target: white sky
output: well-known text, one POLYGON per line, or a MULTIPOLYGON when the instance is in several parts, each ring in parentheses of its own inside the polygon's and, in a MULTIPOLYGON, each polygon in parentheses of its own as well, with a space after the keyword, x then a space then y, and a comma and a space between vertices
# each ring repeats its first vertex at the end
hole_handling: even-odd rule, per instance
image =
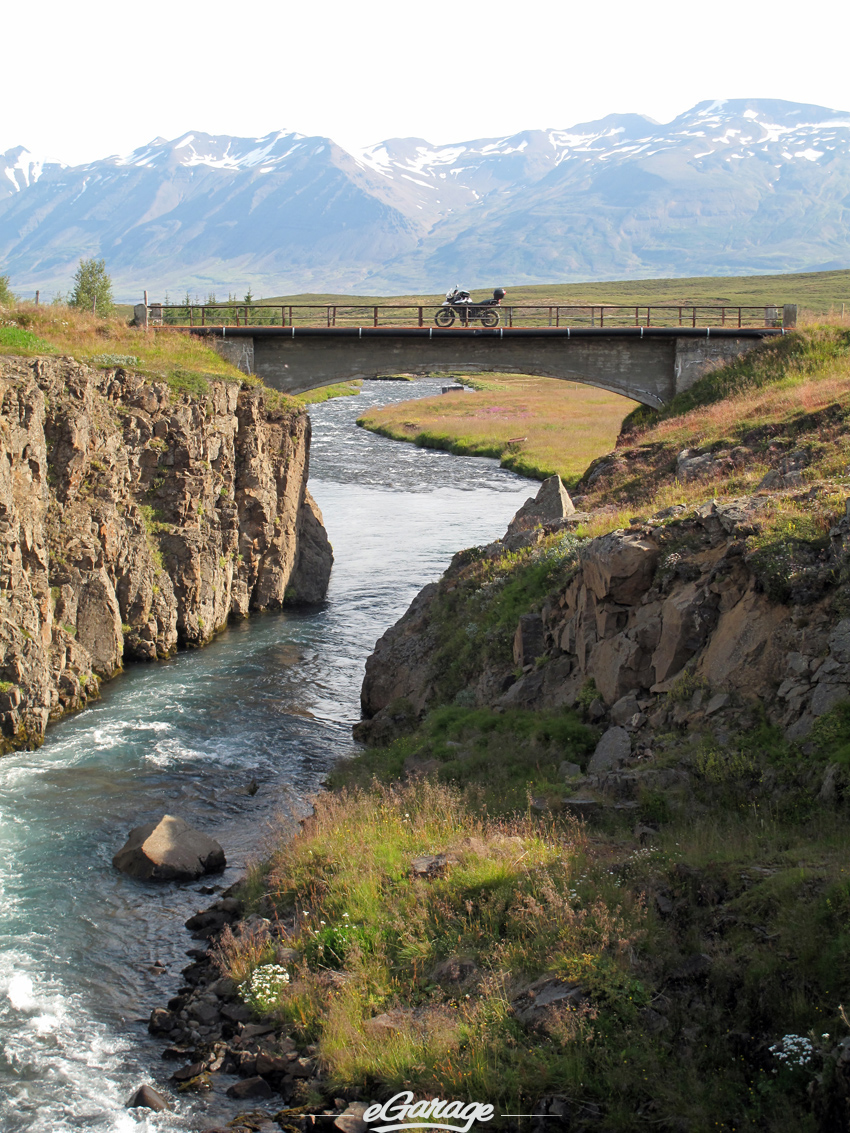
POLYGON ((113 0, 39 0, 38 5, 4 5, 2 63, 3 110, 0 116, 0 152, 16 145, 74 164, 129 151, 159 135, 172 139, 189 130, 257 137, 282 128, 329 136, 348 149, 395 136, 418 136, 437 143, 508 134, 527 128, 565 127, 613 112, 642 112, 664 123, 702 99, 759 97, 785 99, 850 110, 850 81, 846 58, 850 17, 847 1, 745 0, 722 6, 664 0, 648 5, 629 0, 606 0, 570 5, 552 0, 456 0, 449 2, 305 0, 206 0, 202 3, 117 3, 113 0))

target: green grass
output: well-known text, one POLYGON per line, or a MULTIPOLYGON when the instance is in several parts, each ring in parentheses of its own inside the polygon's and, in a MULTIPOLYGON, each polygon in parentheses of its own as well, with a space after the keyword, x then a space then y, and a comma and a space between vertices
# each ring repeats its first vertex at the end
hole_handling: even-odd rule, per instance
POLYGON ((53 353, 57 350, 52 344, 30 331, 17 327, 7 327, 0 327, 0 351, 7 353, 29 356, 47 353, 53 353))
MULTIPOLYGON (((589 283, 512 286, 510 281, 501 281, 508 290, 507 303, 519 305, 556 304, 689 305, 693 304, 759 306, 773 304, 796 303, 801 311, 819 315, 840 314, 843 303, 850 317, 850 270, 747 276, 633 280, 589 283)), ((262 303, 313 304, 378 304, 387 303, 432 305, 443 301, 444 295, 359 296, 330 293, 306 293, 262 299, 262 303)), ((486 291, 479 289, 473 293, 475 298, 483 297, 486 291)))
POLYGON ((185 392, 201 398, 208 391, 210 378, 244 382, 245 376, 210 347, 194 336, 178 333, 158 334, 131 327, 120 317, 104 318, 68 307, 20 304, 9 313, 17 326, 0 328, 0 351, 9 355, 30 356, 41 353, 62 353, 96 366, 123 365, 153 380, 164 380, 178 394, 185 392), (134 359, 130 366, 126 359, 134 359))
MULTIPOLYGON (((374 1098, 411 1088, 415 1095, 486 1099, 502 1112, 524 1112, 549 1092, 568 1097, 573 1108, 600 1107, 600 1129, 628 1133, 650 1120, 651 1127, 816 1133, 807 1088, 847 1029, 841 1010, 850 977, 850 848, 845 813, 821 810, 792 824, 781 819, 769 799, 746 796, 760 777, 751 764, 712 777, 692 765, 696 807, 671 809, 651 846, 639 845, 626 822, 589 829, 569 821, 492 815, 484 801, 494 765, 483 760, 466 783, 429 780, 344 787, 317 797, 315 815, 295 840, 283 840, 246 889, 246 898, 294 926, 287 942, 301 957, 289 966, 290 981, 260 1013, 319 1050, 329 1095, 346 1086, 374 1098), (582 987, 580 1006, 543 1012, 536 1027, 522 1022, 517 1013, 524 987, 547 973, 582 987), (768 1049, 789 1034, 809 1038, 811 1055, 803 1069, 776 1062, 768 1049), (437 966, 452 956, 473 965, 466 983, 441 978, 437 966), (410 864, 422 855, 444 855, 446 865, 431 878, 415 877, 410 864), (704 973, 694 979, 676 974, 697 954, 708 958, 704 973), (375 1029, 370 1020, 389 1011, 391 1026, 375 1029), (664 894, 673 911, 660 914, 654 894, 664 894), (649 1008, 660 1029, 644 1023, 649 1008)), ((576 743, 578 722, 564 714, 446 710, 429 716, 418 737, 435 755, 446 741, 476 744, 511 735, 519 743, 576 743)), ((223 969, 240 981, 275 958, 261 939, 226 936, 217 952, 223 969)), ((798 759, 793 790, 806 790, 798 759)))
POLYGON ((542 480, 557 472, 568 485, 577 482, 592 459, 614 446, 624 416, 635 403, 625 398, 588 386, 552 379, 500 374, 466 376, 460 379, 475 390, 401 402, 374 410, 357 420, 361 426, 388 437, 459 454, 495 457, 506 468, 519 474, 542 480))
POLYGON ((322 403, 330 399, 346 396, 353 396, 361 393, 362 381, 358 380, 319 387, 297 396, 297 400, 305 405, 322 403))
POLYGON ((439 763, 438 780, 476 788, 478 801, 491 814, 511 814, 524 809, 529 794, 559 801, 565 792, 565 780, 558 770, 564 760, 585 767, 598 741, 598 733, 584 724, 575 712, 512 709, 497 713, 488 708, 474 709, 451 705, 433 710, 413 734, 395 740, 387 748, 369 748, 334 770, 329 779, 330 786, 368 786, 374 777, 388 783, 403 776, 404 767, 434 760, 439 763))

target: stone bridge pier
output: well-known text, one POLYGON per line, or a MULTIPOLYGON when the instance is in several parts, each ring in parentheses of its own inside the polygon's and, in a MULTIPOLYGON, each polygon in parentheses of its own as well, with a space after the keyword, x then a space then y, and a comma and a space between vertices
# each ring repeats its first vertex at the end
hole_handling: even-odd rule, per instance
POLYGON ((593 385, 658 409, 711 370, 761 345, 766 338, 785 333, 782 328, 709 328, 519 329, 350 328, 206 327, 193 332, 213 336, 216 348, 244 371, 253 373, 271 387, 293 395, 346 380, 462 371, 512 373, 546 377, 593 385))

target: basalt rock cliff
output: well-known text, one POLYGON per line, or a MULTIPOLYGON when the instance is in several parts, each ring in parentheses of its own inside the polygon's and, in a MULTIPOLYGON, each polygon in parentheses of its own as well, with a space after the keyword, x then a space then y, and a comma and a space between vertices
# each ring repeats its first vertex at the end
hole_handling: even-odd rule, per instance
MULTIPOLYGON (((832 527, 828 547, 793 547, 794 564, 783 561, 781 547, 752 549, 747 539, 758 531, 770 498, 766 493, 722 502, 711 500, 695 508, 671 507, 629 528, 575 543, 569 580, 538 607, 518 617, 512 657, 483 656, 455 697, 455 704, 550 710, 595 697, 590 718, 621 733, 622 756, 651 750, 654 734, 671 728, 706 729, 722 742, 761 710, 790 740, 804 743, 816 720, 850 696, 850 619, 845 615, 842 579, 847 567, 850 517, 832 527)), ((365 718, 354 734, 370 743, 385 743, 431 708, 446 702, 447 689, 439 667, 440 637, 459 593, 480 590, 475 566, 558 531, 567 532, 589 518, 579 512, 523 530, 519 515, 502 541, 457 555, 443 578, 420 592, 405 615, 383 635, 367 662, 361 698, 365 718)))
POLYGON ((326 591, 333 557, 318 509, 306 489, 311 423, 300 408, 275 408, 258 386, 210 380, 202 394, 179 393, 120 368, 94 369, 68 358, 6 359, 0 360, 0 743, 2 750, 41 743, 48 722, 83 706, 126 661, 163 659, 182 646, 202 646, 234 615, 281 607, 287 601, 320 602, 326 591))

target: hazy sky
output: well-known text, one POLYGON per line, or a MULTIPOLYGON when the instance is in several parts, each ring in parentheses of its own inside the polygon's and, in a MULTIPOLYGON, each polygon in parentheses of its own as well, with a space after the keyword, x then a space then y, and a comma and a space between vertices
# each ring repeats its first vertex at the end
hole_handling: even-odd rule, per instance
POLYGON ((788 99, 850 110, 850 82, 846 60, 850 4, 748 0, 721 6, 656 0, 649 5, 622 0, 576 4, 542 0, 461 0, 455 3, 365 2, 268 0, 186 3, 119 4, 105 0, 41 1, 36 6, 6 4, 3 15, 1 152, 15 145, 74 164, 133 149, 158 135, 173 138, 190 129, 255 137, 282 128, 330 136, 348 149, 395 136, 420 136, 436 143, 507 134, 526 128, 565 127, 613 112, 640 112, 664 122, 703 99, 759 97, 788 99))

